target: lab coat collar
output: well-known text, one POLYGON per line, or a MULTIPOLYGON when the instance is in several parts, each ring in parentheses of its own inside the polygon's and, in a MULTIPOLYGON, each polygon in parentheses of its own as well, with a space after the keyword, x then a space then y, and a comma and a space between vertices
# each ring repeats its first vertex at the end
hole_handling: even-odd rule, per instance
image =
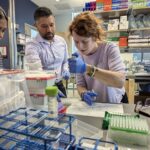
POLYGON ((53 39, 50 43, 49 41, 42 38, 40 34, 39 33, 36 37, 36 40, 39 42, 44 43, 51 44, 55 42, 55 34, 53 39))

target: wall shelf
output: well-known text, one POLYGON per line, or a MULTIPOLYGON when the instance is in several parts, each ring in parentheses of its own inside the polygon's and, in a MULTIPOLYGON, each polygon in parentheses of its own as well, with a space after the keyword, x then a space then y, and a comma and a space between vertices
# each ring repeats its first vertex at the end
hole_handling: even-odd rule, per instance
POLYGON ((150 51, 150 46, 148 47, 120 47, 120 52, 123 53, 127 53, 125 52, 132 53, 149 53, 150 51))
MULTIPOLYGON (((111 18, 116 18, 124 15, 128 15, 127 14, 130 9, 130 8, 126 9, 114 10, 108 11, 104 11, 100 10, 94 11, 95 16, 96 15, 99 15, 100 17, 108 19, 111 18)), ((141 14, 139 13, 146 14, 150 12, 150 7, 147 7, 143 8, 135 8, 133 9, 134 15, 141 14)))
POLYGON ((106 33, 120 32, 125 32, 138 31, 143 31, 150 30, 150 28, 138 28, 136 29, 128 29, 114 30, 106 31, 106 33))

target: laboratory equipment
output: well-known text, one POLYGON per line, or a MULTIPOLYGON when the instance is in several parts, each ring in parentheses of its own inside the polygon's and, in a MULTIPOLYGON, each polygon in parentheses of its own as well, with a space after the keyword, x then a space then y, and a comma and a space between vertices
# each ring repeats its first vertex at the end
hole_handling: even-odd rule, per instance
POLYGON ((48 111, 49 111, 54 115, 52 116, 57 117, 58 113, 58 103, 57 99, 58 89, 56 86, 48 86, 50 87, 46 87, 45 92, 48 97, 48 111))
POLYGON ((27 84, 29 91, 31 101, 30 106, 38 109, 46 109, 47 111, 47 108, 44 108, 46 106, 47 107, 48 101, 47 97, 45 93, 45 89, 47 86, 51 86, 54 85, 56 77, 55 72, 53 71, 26 71, 26 75, 25 73, 27 84))
POLYGON ((46 111, 42 111, 34 109, 28 108, 20 108, 18 109, 13 111, 5 115, 1 116, 0 117, 0 149, 7 150, 23 149, 38 150, 50 150, 54 149, 61 150, 65 150, 69 148, 75 142, 75 138, 72 134, 72 123, 74 122, 75 118, 71 116, 63 114, 60 115, 59 114, 57 118, 53 118, 51 113, 46 111), (65 133, 66 129, 69 129, 69 134, 65 133))
POLYGON ((108 132, 108 137, 112 139, 112 140, 122 144, 127 144, 138 145, 147 146, 148 144, 148 140, 150 136, 149 129, 147 122, 145 119, 129 115, 112 115, 110 121, 108 132))
POLYGON ((73 122, 72 127, 72 132, 75 137, 76 137, 76 139, 77 143, 79 139, 84 136, 84 137, 95 138, 99 138, 103 136, 103 134, 102 130, 99 129, 99 128, 89 124, 81 120, 77 119, 73 122))
POLYGON ((118 146, 115 142, 100 140, 101 139, 96 139, 84 137, 82 137, 79 141, 75 149, 76 150, 86 150, 84 149, 89 150, 118 150, 118 146))
POLYGON ((115 112, 111 113, 107 111, 105 111, 104 118, 103 119, 102 128, 104 129, 108 129, 112 118, 113 116, 117 116, 120 117, 118 116, 122 117, 120 116, 125 117, 126 116, 127 118, 127 116, 135 118, 133 117, 138 118, 139 118, 139 115, 134 115, 128 114, 124 115, 123 113, 119 113, 115 112))
POLYGON ((26 105, 26 103, 30 101, 30 99, 28 91, 26 84, 24 73, 24 71, 20 70, 0 70, 0 104, 0 115, 3 115, 13 110, 26 105))
POLYGON ((26 74, 25 74, 27 82, 27 85, 29 89, 29 93, 34 94, 45 94, 45 89, 47 86, 51 86, 54 85, 56 77, 55 72, 49 71, 26 71, 26 74))

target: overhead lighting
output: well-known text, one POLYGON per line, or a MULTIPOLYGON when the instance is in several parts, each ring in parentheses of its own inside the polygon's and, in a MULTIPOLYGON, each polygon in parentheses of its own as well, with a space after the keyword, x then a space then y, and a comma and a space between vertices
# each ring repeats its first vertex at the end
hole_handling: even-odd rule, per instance
POLYGON ((59 2, 61 0, 56 0, 56 2, 59 2))

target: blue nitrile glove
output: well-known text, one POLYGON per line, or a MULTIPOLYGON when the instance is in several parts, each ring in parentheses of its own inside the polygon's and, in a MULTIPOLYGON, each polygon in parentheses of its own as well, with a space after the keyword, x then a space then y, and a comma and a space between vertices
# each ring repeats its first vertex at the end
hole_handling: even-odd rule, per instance
POLYGON ((70 77, 70 72, 68 71, 63 71, 62 76, 65 80, 68 80, 70 77))
POLYGON ((79 56, 78 52, 76 52, 72 54, 72 57, 78 57, 79 56))
POLYGON ((60 102, 61 102, 61 98, 66 98, 66 97, 60 90, 57 95, 57 101, 60 102))
POLYGON ((81 94, 81 96, 82 100, 86 102, 87 104, 91 106, 93 104, 94 100, 97 95, 98 94, 92 91, 88 91, 81 94))
POLYGON ((86 65, 82 59, 82 58, 78 56, 80 55, 75 55, 78 53, 74 53, 73 55, 72 53, 72 58, 69 58, 68 60, 70 73, 84 73, 86 70, 86 65))
POLYGON ((58 109, 58 113, 62 113, 62 112, 65 108, 65 107, 62 102, 61 99, 62 98, 66 98, 66 96, 59 90, 57 95, 58 109))

